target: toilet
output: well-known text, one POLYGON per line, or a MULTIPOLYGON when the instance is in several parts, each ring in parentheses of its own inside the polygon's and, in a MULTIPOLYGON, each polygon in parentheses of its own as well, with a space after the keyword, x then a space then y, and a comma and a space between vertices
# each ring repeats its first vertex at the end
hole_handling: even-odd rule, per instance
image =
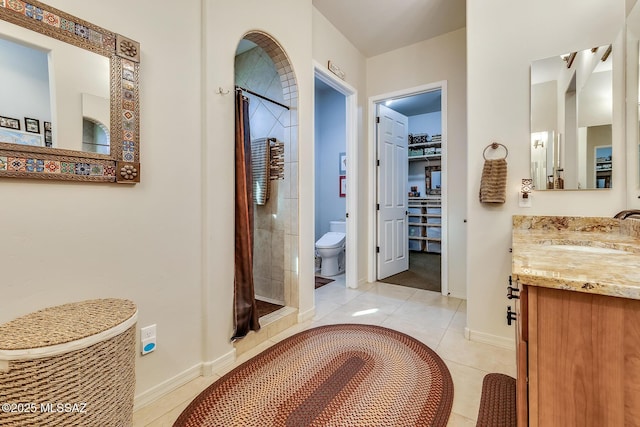
POLYGON ((334 276, 343 273, 345 268, 345 252, 346 230, 346 221, 330 221, 329 232, 325 233, 316 243, 316 252, 321 258, 321 269, 320 274, 323 276, 334 276))

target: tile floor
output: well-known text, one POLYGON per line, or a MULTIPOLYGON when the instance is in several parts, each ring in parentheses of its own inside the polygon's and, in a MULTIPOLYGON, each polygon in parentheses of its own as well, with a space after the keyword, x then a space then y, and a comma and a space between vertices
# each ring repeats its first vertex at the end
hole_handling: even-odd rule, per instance
POLYGON ((311 327, 334 323, 364 323, 380 325, 401 331, 420 340, 438 353, 447 364, 454 382, 454 401, 448 427, 475 426, 479 405, 483 377, 490 372, 500 372, 516 377, 515 351, 469 341, 464 338, 464 329, 466 322, 466 302, 457 298, 444 297, 438 293, 383 283, 368 284, 357 289, 345 289, 343 275, 335 281, 316 290, 316 315, 312 321, 296 325, 239 357, 235 364, 227 367, 209 378, 199 377, 149 405, 134 412, 134 426, 171 426, 182 411, 195 396, 229 370, 284 338, 311 327))

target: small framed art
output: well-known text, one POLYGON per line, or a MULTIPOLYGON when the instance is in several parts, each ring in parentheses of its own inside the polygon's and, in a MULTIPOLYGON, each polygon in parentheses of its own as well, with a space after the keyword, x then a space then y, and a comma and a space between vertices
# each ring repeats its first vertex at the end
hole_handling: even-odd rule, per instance
POLYGON ((16 130, 20 130, 20 121, 17 119, 6 117, 0 116, 0 127, 3 127, 12 129, 16 130))
POLYGON ((339 154, 339 174, 341 175, 345 175, 346 173, 346 152, 342 152, 340 153, 339 154))
POLYGON ((24 119, 25 123, 25 129, 27 132, 34 133, 40 133, 40 124, 39 120, 25 117, 24 119))
MULTIPOLYGON (((45 146, 48 147, 52 147, 52 131, 50 130, 46 130, 45 128, 44 132, 45 146)), ((46 121, 45 124, 47 123, 46 121)))
POLYGON ((344 176, 339 176, 339 197, 346 197, 346 176, 342 175, 344 176))
POLYGON ((51 122, 44 121, 43 123, 44 125, 44 130, 46 131, 50 131, 52 130, 51 126, 51 122))

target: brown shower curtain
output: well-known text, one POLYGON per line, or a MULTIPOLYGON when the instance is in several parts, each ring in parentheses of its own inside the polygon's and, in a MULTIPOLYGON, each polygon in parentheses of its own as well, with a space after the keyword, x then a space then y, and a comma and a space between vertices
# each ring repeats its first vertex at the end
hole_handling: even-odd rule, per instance
POLYGON ((251 170, 251 144, 249 122, 249 100, 243 96, 242 91, 236 89, 235 134, 235 266, 234 289, 234 306, 235 330, 232 340, 244 337, 252 330, 256 331, 260 329, 256 307, 253 277, 253 182, 251 170))

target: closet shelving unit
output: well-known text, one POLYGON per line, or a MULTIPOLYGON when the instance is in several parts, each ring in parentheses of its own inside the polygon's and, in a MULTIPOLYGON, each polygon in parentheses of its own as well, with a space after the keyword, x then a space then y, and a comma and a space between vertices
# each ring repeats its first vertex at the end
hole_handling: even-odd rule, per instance
POLYGON ((409 194, 408 207, 409 249, 416 251, 441 253, 441 189, 439 184, 435 185, 440 179, 434 180, 434 173, 440 174, 441 168, 441 154, 442 142, 438 136, 434 136, 431 141, 427 141, 425 136, 417 135, 419 143, 413 143, 417 136, 410 137, 409 144, 409 154, 408 158, 410 162, 418 161, 425 162, 425 173, 424 177, 425 189, 424 196, 416 197, 409 194))

